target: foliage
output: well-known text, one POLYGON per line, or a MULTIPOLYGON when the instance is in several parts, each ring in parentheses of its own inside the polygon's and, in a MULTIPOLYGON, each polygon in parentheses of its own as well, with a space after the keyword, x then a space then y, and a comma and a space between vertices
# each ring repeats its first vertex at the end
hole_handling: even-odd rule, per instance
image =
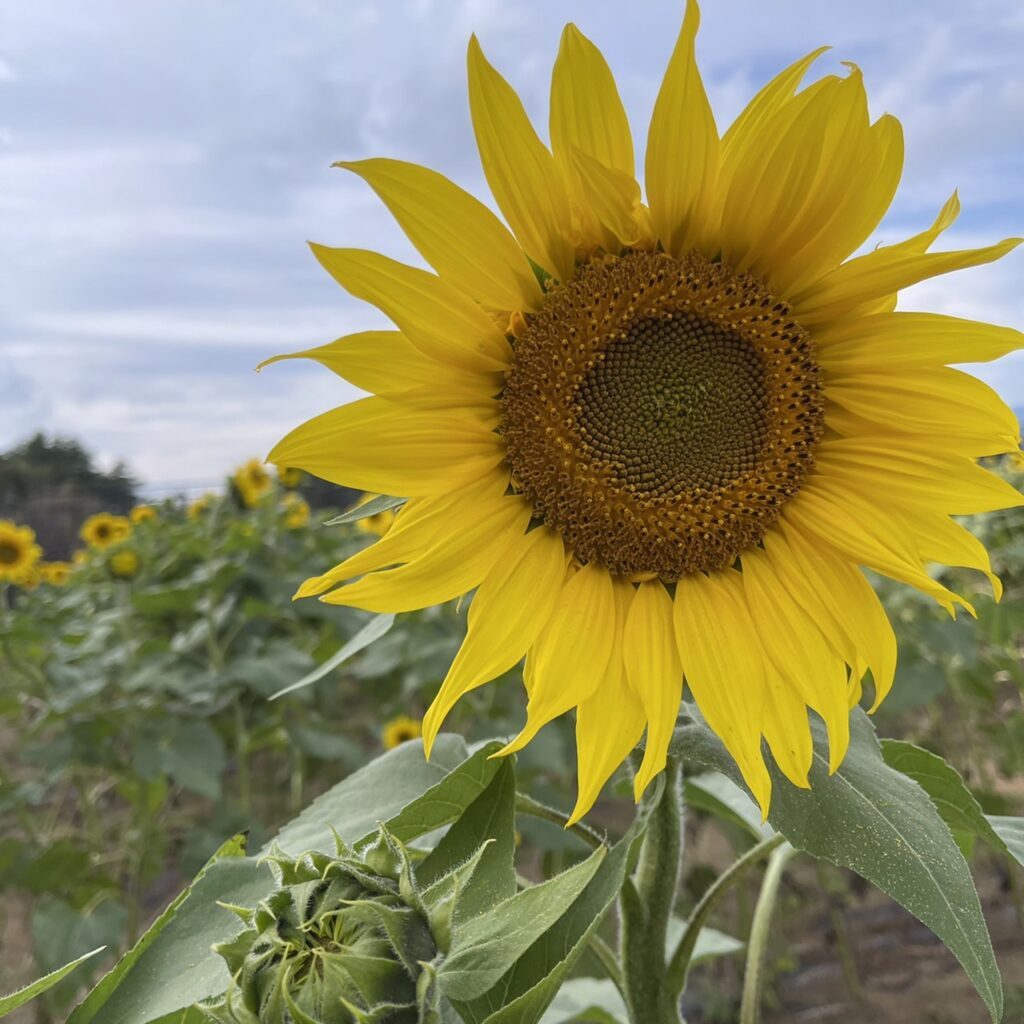
MULTIPOLYGON (((212 497, 189 511, 171 501, 135 518, 130 536, 79 561, 67 580, 7 592, 0 614, 0 859, 6 893, 27 905, 38 973, 57 972, 38 993, 39 1020, 63 1020, 98 958, 64 976, 76 959, 99 946, 128 951, 69 1018, 72 1024, 271 1019, 226 992, 248 985, 269 941, 299 952, 316 935, 333 936, 331 949, 359 947, 375 981, 349 960, 330 961, 351 1020, 389 1020, 378 983, 398 968, 408 982, 394 1020, 504 1024, 637 1020, 636 993, 652 986, 693 999, 704 983, 695 963, 740 952, 751 935, 747 986, 760 998, 764 944, 775 888, 759 904, 757 929, 736 894, 756 884, 766 858, 778 878, 789 859, 823 858, 859 873, 923 920, 960 958, 996 1021, 1002 990, 969 865, 1024 859, 1023 826, 1010 780, 1020 772, 1024 557, 1013 513, 982 525, 1007 592, 1001 606, 984 600, 980 581, 969 581, 980 619, 941 623, 927 604, 879 581, 901 636, 900 678, 875 725, 907 739, 878 741, 866 715, 854 712, 850 755, 830 777, 819 722, 812 790, 796 790, 776 773, 771 817, 765 824, 721 745, 687 705, 673 745, 686 785, 658 784, 634 813, 625 778, 615 780, 591 820, 607 826, 563 828, 572 782, 568 722, 555 722, 515 763, 490 757, 521 716, 520 687, 500 684, 475 691, 455 711, 428 764, 412 735, 463 634, 465 609, 453 604, 393 619, 290 598, 304 577, 339 561, 369 540, 356 517, 318 508, 307 523, 276 482, 263 495, 212 497), (653 851, 669 849, 682 795, 690 831, 713 827, 733 845, 736 864, 691 864, 678 888, 653 851), (334 877, 346 892, 337 907, 296 898, 334 877), (134 571, 119 574, 112 557, 131 549, 134 571)), ((318 1001, 297 994, 293 973, 273 989, 298 1020, 333 1019, 318 1001)))

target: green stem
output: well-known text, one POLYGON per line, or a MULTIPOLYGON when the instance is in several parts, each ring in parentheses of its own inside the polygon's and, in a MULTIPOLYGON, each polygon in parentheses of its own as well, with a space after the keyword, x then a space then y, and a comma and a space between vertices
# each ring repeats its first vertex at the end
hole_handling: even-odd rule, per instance
POLYGON ((699 934, 710 915, 722 898, 749 868, 769 855, 785 841, 781 834, 776 834, 753 847, 735 862, 707 889, 690 916, 685 929, 670 959, 667 974, 667 984, 671 992, 678 996, 684 991, 690 964, 699 934))
POLYGON ((682 834, 681 773, 678 761, 670 756, 665 771, 665 786, 659 803, 651 815, 633 878, 626 883, 621 894, 621 956, 625 993, 631 1024, 681 1024, 679 1000, 666 984, 666 940, 668 923, 674 906, 681 868, 682 834))
POLYGON ((795 851, 788 843, 779 846, 771 853, 755 908, 748 946, 748 952, 740 1011, 739 1024, 760 1024, 765 960, 771 929, 771 924, 780 885, 788 861, 795 851))
POLYGON ((605 840, 598 832, 580 821, 570 825, 568 816, 554 808, 540 802, 524 793, 518 792, 516 796, 516 811, 557 825, 575 834, 591 847, 596 849, 605 845, 605 840))
POLYGON ((241 807, 246 816, 251 815, 252 805, 251 782, 249 759, 249 738, 240 694, 236 693, 233 700, 234 721, 235 729, 235 753, 237 765, 239 790, 239 801, 241 807))

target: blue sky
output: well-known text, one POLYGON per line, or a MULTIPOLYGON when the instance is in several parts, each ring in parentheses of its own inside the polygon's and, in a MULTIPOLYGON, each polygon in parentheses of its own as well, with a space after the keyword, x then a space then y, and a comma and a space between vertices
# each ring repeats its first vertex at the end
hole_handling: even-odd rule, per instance
MULTIPOLYGON (((361 181, 329 166, 335 160, 386 154, 431 165, 483 196, 465 96, 465 45, 474 30, 488 55, 519 90, 543 133, 550 72, 562 24, 571 20, 601 46, 615 71, 639 141, 678 27, 683 2, 592 0, 299 0, 287 3, 252 0, 5 0, 0 21, 0 450, 37 429, 80 436, 108 463, 122 457, 152 488, 203 488, 247 456, 264 454, 287 428, 356 394, 320 367, 288 363, 254 374, 259 359, 383 323, 376 312, 349 299, 315 264, 304 241, 375 248, 414 263, 418 258, 361 181)), ((1024 232, 1024 9, 1017 0, 860 0, 851 4, 815 0, 706 0, 698 53, 721 127, 736 114, 752 91, 780 67, 824 42, 835 47, 819 64, 823 72, 851 59, 863 67, 875 116, 889 110, 903 121, 908 146, 903 188, 876 239, 890 240, 923 227, 955 186, 959 187, 965 213, 944 240, 951 249, 1024 232)), ((1000 264, 933 281, 904 294, 903 308, 927 308, 1024 327, 1024 254, 1018 251, 1000 264)), ((978 371, 1015 405, 1024 406, 1024 357, 1014 356, 978 371)))

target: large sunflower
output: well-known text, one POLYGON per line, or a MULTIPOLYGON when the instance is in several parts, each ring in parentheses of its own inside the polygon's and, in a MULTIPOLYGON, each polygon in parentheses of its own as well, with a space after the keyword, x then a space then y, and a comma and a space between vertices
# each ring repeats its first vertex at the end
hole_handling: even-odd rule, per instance
POLYGON ((1012 412, 985 384, 945 364, 993 359, 1024 344, 1015 330, 931 314, 894 311, 899 290, 929 277, 996 260, 1021 240, 947 253, 928 250, 958 213, 955 195, 927 231, 850 259, 886 213, 900 178, 904 152, 900 124, 888 114, 871 123, 859 69, 799 87, 818 50, 769 81, 720 137, 694 59, 699 10, 692 0, 653 111, 645 163, 646 203, 636 182, 630 129, 611 74, 599 51, 573 26, 566 27, 553 74, 549 150, 535 133, 517 96, 471 40, 468 59, 471 114, 485 174, 511 233, 488 209, 442 176, 418 166, 382 158, 344 164, 377 191, 436 275, 360 250, 312 247, 320 263, 350 293, 379 307, 399 329, 357 334, 304 353, 375 395, 314 418, 288 435, 268 457, 344 485, 410 498, 383 539, 299 590, 342 605, 395 613, 445 601, 475 589, 465 640, 423 724, 427 750, 455 700, 526 659, 527 722, 505 752, 519 750, 545 723, 575 707, 579 768, 578 818, 646 729, 646 750, 634 783, 637 796, 663 766, 684 682, 765 810, 771 797, 761 738, 792 783, 806 787, 812 754, 807 708, 827 723, 833 771, 848 749, 849 709, 869 672, 876 707, 891 686, 896 658, 894 633, 862 566, 916 587, 950 611, 971 606, 925 570, 933 561, 979 569, 999 588, 983 546, 950 517, 1022 504, 1019 493, 975 460, 1017 448, 1020 430, 1012 412))
POLYGON ((19 582, 34 568, 41 558, 42 550, 36 542, 36 535, 29 526, 20 526, 8 520, 0 520, 0 583, 9 582, 19 582))

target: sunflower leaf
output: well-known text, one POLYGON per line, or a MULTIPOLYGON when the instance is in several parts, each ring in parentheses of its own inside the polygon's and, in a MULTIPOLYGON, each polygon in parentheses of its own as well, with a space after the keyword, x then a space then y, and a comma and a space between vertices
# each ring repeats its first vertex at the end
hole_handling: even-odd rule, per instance
POLYGON ((981 807, 956 770, 941 757, 906 741, 882 739, 880 743, 884 759, 889 766, 917 782, 931 798, 942 818, 954 833, 965 832, 977 837, 997 852, 1009 854, 1007 844, 983 813, 981 807))
POLYGON ((403 497, 393 497, 385 495, 381 495, 374 498, 324 522, 324 526, 332 526, 345 524, 358 521, 399 507, 405 503, 407 499, 403 497))
POLYGON ((39 979, 5 996, 0 996, 0 1017, 4 1016, 50 989, 69 974, 82 963, 103 951, 104 947, 98 947, 39 979))
POLYGON ((539 1024, 588 942, 600 926, 608 909, 620 891, 627 872, 633 864, 653 809, 659 804, 665 777, 657 776, 641 803, 637 815, 627 832, 610 850, 581 894, 557 923, 537 939, 533 944, 487 992, 469 1001, 455 1003, 466 1024, 539 1024))
MULTIPOLYGON (((848 754, 836 773, 829 776, 827 739, 823 725, 815 719, 812 724, 815 750, 808 791, 790 785, 773 766, 773 793, 769 822, 796 848, 857 872, 921 920, 958 958, 984 1001, 994 1022, 1001 1020, 1003 1009, 1002 984, 980 902, 967 863, 939 812, 921 785, 886 764, 871 721, 857 708, 851 715, 851 742, 848 754)), ((685 761, 722 772, 742 785, 738 767, 695 708, 687 708, 691 721, 677 728, 673 748, 685 761)))

